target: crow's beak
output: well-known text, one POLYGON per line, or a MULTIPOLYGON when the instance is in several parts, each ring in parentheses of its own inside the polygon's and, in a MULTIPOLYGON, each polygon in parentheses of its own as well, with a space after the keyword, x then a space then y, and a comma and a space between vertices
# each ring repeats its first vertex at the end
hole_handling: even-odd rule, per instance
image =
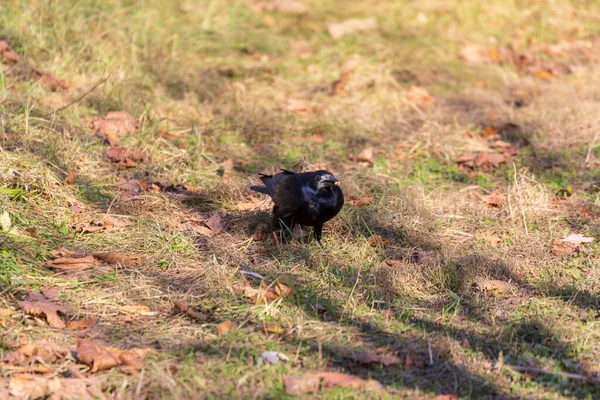
POLYGON ((335 185, 338 185, 339 183, 338 179, 331 175, 326 175, 322 177, 321 181, 321 185, 324 187, 331 187, 335 185))
POLYGON ((339 180, 337 181, 336 181, 333 183, 337 186, 341 185, 340 184, 339 180))

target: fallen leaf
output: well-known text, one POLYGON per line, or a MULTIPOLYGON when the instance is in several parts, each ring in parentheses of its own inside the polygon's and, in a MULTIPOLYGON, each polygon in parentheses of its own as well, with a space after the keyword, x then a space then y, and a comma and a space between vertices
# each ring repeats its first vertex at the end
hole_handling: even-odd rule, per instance
POLYGON ((433 108, 436 102, 435 98, 430 94, 428 90, 422 87, 414 86, 405 92, 405 96, 408 103, 427 110, 433 108))
POLYGON ((369 193, 366 193, 361 195, 361 196, 357 198, 353 196, 348 196, 347 203, 353 206, 354 207, 362 207, 373 204, 373 200, 370 195, 369 193))
POLYGON ((359 162, 367 162, 373 164, 375 160, 374 161, 373 152, 373 148, 371 147, 367 147, 362 150, 354 159, 359 162))
POLYGON ((509 282, 493 279, 477 279, 474 284, 478 290, 484 292, 489 296, 493 296, 516 289, 515 285, 509 282))
POLYGON ((77 339, 77 359, 86 364, 92 366, 91 372, 95 372, 112 368, 116 366, 123 365, 129 367, 133 367, 127 371, 132 372, 144 366, 143 358, 148 350, 142 349, 133 349, 123 350, 113 347, 103 346, 90 340, 84 339, 77 339))
POLYGON ((114 251, 107 252, 103 252, 93 253, 93 257, 97 259, 105 262, 109 264, 130 265, 134 265, 139 264, 140 260, 140 256, 126 256, 114 251))
POLYGON ((368 240, 368 244, 372 247, 382 247, 386 246, 390 244, 390 240, 388 239, 382 238, 381 236, 377 235, 372 235, 368 240))
POLYGON ((212 234, 218 234, 224 230, 225 228, 223 222, 223 220, 219 211, 214 211, 216 212, 211 213, 210 217, 203 222, 210 228, 212 234))
POLYGON ((107 115, 94 117, 88 126, 95 131, 97 136, 101 137, 107 141, 112 147, 117 143, 119 138, 127 134, 135 132, 139 127, 139 122, 132 116, 128 113, 123 111, 118 111, 114 112, 109 112, 107 115))
POLYGON ((560 256, 567 256, 575 254, 579 252, 579 247, 575 246, 568 243, 564 243, 559 239, 552 242, 551 251, 553 255, 560 256))
POLYGON ((146 153, 141 150, 137 149, 133 149, 114 146, 105 150, 105 153, 112 163, 117 163, 120 168, 134 168, 138 166, 138 162, 145 162, 149 159, 146 153))
POLYGON ((182 314, 187 316, 192 319, 199 320, 206 322, 211 318, 212 310, 205 308, 201 308, 197 306, 192 306, 186 301, 176 301, 174 305, 173 309, 175 313, 182 314))
POLYGON ((57 288, 48 286, 45 286, 41 288, 41 292, 43 296, 47 299, 51 301, 54 301, 59 299, 59 293, 57 288))
POLYGON ((55 91, 59 90, 68 89, 68 84, 64 81, 59 79, 54 75, 50 73, 45 72, 33 69, 31 71, 31 79, 41 84, 51 91, 55 91))
POLYGON ((321 382, 321 377, 317 374, 307 374, 302 376, 288 375, 283 378, 286 391, 286 394, 293 396, 300 396, 304 394, 310 393, 314 393, 318 392, 321 382))
POLYGON ((45 265, 51 268, 56 269, 62 271, 79 271, 95 267, 100 263, 92 256, 85 256, 77 258, 69 257, 59 257, 53 260, 48 260, 45 265))
POLYGON ((227 333, 233 329, 238 325, 230 321, 225 321, 223 322, 219 323, 216 328, 217 328, 217 332, 218 336, 222 336, 227 333))
POLYGON ((232 159, 228 159, 224 161, 222 165, 223 167, 223 178, 225 179, 229 178, 232 172, 233 172, 234 164, 233 160, 232 159))
POLYGON ((373 31, 377 29, 377 20, 373 17, 369 17, 367 18, 359 19, 355 18, 336 23, 328 23, 327 28, 329 33, 334 39, 338 39, 346 35, 358 32, 373 31))
POLYGON ((70 329, 84 329, 89 328, 95 326, 95 322, 92 318, 88 317, 87 317, 80 320, 76 320, 68 321, 67 324, 67 328, 70 329))
POLYGON ((20 58, 18 54, 10 47, 6 41, 2 40, 0 40, 0 56, 2 59, 2 63, 7 64, 11 64, 16 63, 20 61, 20 58))
POLYGON ((255 289, 248 285, 243 288, 244 295, 250 299, 253 303, 265 302, 265 303, 274 301, 289 296, 293 290, 291 288, 277 280, 272 285, 268 286, 266 284, 263 280, 261 288, 255 289))
POLYGON ((481 136, 486 139, 490 137, 498 135, 498 131, 492 126, 487 126, 482 132, 481 136))
POLYGON ((34 316, 45 316, 49 325, 54 328, 65 328, 66 326, 65 322, 58 314, 58 312, 65 313, 71 310, 70 306, 56 304, 47 300, 40 292, 29 292, 29 300, 22 301, 17 304, 27 313, 34 316))
POLYGON ((49 384, 52 380, 46 378, 33 375, 18 375, 10 378, 9 391, 11 395, 21 399, 39 399, 47 397, 50 393, 49 384))
POLYGON ((102 222, 103 225, 105 229, 113 229, 111 228, 118 229, 128 227, 134 225, 134 223, 129 220, 130 219, 111 216, 105 216, 102 222))
POLYGON ((358 64, 358 61, 353 59, 347 62, 342 66, 339 79, 332 83, 331 91, 331 95, 337 95, 345 92, 345 86, 358 64))

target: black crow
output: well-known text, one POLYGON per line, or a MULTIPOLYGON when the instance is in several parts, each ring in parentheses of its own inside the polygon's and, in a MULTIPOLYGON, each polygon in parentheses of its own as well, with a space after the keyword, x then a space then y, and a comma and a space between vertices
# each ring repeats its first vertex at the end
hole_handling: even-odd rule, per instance
POLYGON ((274 202, 273 213, 273 223, 275 230, 279 227, 292 231, 294 225, 312 226, 314 230, 314 237, 322 248, 321 240, 323 224, 337 215, 344 204, 343 192, 338 185, 338 180, 330 172, 323 170, 311 172, 299 173, 289 170, 283 169, 281 173, 270 175, 260 174, 260 178, 266 186, 250 186, 253 190, 270 196, 274 202))

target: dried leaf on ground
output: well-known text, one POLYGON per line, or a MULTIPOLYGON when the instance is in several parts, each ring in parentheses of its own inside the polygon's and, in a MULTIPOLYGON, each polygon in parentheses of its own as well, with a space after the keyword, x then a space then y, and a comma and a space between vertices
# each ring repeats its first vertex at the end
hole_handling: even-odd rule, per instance
POLYGON ((210 236, 215 235, 221 233, 225 229, 224 222, 222 217, 226 212, 219 210, 211 213, 209 218, 205 219, 204 222, 210 230, 210 236))
POLYGON ((139 264, 140 260, 140 256, 126 256, 114 251, 107 252, 103 252, 93 253, 93 257, 97 259, 105 262, 109 264, 130 265, 134 265, 139 264))
POLYGON ((382 247, 386 246, 390 244, 390 240, 388 239, 382 238, 381 236, 377 235, 372 235, 368 240, 368 244, 372 247, 382 247))
POLYGON ((495 189, 491 194, 487 195, 482 195, 476 192, 473 192, 474 196, 486 203, 487 206, 490 207, 499 208, 503 206, 506 200, 506 196, 502 189, 495 189))
POLYGON ((49 286, 45 286, 41 288, 41 292, 43 296, 47 299, 51 301, 55 301, 59 299, 60 294, 57 288, 49 286))
POLYGON ((87 317, 80 320, 76 320, 68 321, 67 324, 67 328, 72 329, 85 329, 93 327, 96 323, 95 322, 92 318, 88 317, 87 317))
POLYGON ((207 308, 203 308, 196 306, 192 306, 186 301, 176 301, 174 305, 173 309, 175 313, 182 314, 187 316, 192 319, 206 322, 211 318, 212 310, 207 308))
POLYGON ((33 69, 31 71, 31 79, 35 81, 40 83, 50 91, 54 91, 68 89, 69 85, 64 81, 58 78, 54 75, 50 73, 45 72, 33 69))
POLYGON ((328 23, 327 26, 329 34, 335 39, 338 39, 346 35, 358 32, 372 31, 376 30, 378 26, 375 17, 370 17, 361 19, 355 18, 336 23, 328 23))
POLYGON ((362 207, 373 204, 373 200, 368 192, 364 194, 360 195, 358 198, 351 195, 348 196, 347 203, 353 206, 354 207, 362 207))
POLYGON ((579 247, 575 246, 568 243, 565 243, 559 240, 553 240, 551 247, 551 251, 553 255, 560 256, 567 256, 575 254, 579 252, 579 247))
POLYGON ((0 318, 3 318, 8 317, 15 314, 16 312, 16 311, 8 309, 2 308, 0 308, 0 318))
POLYGON ((219 323, 216 328, 217 328, 217 332, 218 336, 222 336, 225 334, 229 332, 236 327, 237 327, 237 324, 230 321, 225 321, 220 323, 219 323))
POLYGON ((9 232, 11 229, 12 225, 12 221, 9 214, 5 209, 0 215, 0 229, 4 232, 9 232))
POLYGON ((266 284, 263 280, 261 288, 255 289, 248 285, 244 286, 242 289, 245 296, 249 298, 252 302, 256 303, 263 302, 271 302, 281 298, 285 298, 291 294, 292 290, 291 288, 277 280, 272 285, 268 286, 266 284))
POLYGON ((114 146, 110 148, 105 150, 105 154, 106 154, 112 163, 117 163, 119 168, 134 168, 138 166, 138 162, 145 162, 149 159, 146 153, 139 149, 133 148, 127 148, 114 146))
POLYGON ((485 292, 487 296, 493 296, 516 289, 516 285, 512 283, 506 281, 493 279, 477 279, 474 284, 479 291, 485 292))
POLYGON ((100 263, 92 256, 85 256, 83 257, 74 258, 72 257, 59 257, 53 260, 49 260, 45 263, 49 267, 60 271, 79 271, 95 267, 100 263))
POLYGON ((56 328, 65 328, 66 326, 65 322, 58 314, 58 312, 65 313, 69 312, 72 308, 71 306, 56 304, 48 300, 39 292, 29 292, 29 300, 22 301, 17 304, 28 314, 38 317, 44 316, 51 327, 56 328))
POLYGON ((491 126, 487 126, 482 132, 481 136, 486 139, 490 137, 493 137, 499 134, 495 127, 491 126))
POLYGON ((337 95, 345 92, 345 86, 351 76, 355 70, 358 64, 358 60, 350 60, 342 66, 339 79, 332 83, 331 91, 331 95, 337 95))
POLYGON ((20 57, 19 56, 9 45, 5 40, 0 40, 0 56, 2 59, 2 63, 7 64, 11 64, 16 63, 20 61, 20 57))
POLYGON ((338 386, 343 387, 350 387, 356 389, 360 389, 374 391, 379 391, 384 388, 380 383, 374 380, 365 380, 357 376, 342 373, 330 372, 319 372, 317 373, 311 373, 300 376, 288 375, 284 377, 284 383, 287 395, 298 396, 308 393, 316 393, 319 389, 321 382, 328 387, 338 386))
POLYGON ((127 134, 135 132, 139 127, 139 122, 132 116, 128 113, 123 111, 118 111, 114 112, 109 112, 107 115, 94 117, 88 126, 95 131, 97 136, 101 137, 113 146, 117 143, 119 138, 127 134))
POLYGON ((467 44, 459 51, 459 56, 468 63, 472 65, 479 65, 487 63, 493 60, 494 52, 490 49, 478 44, 467 44))
POLYGON ((362 150, 355 158, 354 156, 354 160, 360 162, 367 162, 373 164, 375 160, 373 154, 373 148, 371 147, 367 147, 362 150))
POLYGON ((92 366, 91 372, 95 372, 112 368, 121 365, 135 369, 141 369, 144 364, 143 358, 148 351, 147 349, 134 349, 122 350, 114 347, 104 346, 87 339, 77 339, 77 359, 86 364, 92 366))
POLYGON ((436 102, 435 98, 430 94, 428 90, 422 87, 414 86, 405 92, 405 96, 408 103, 427 110, 433 108, 436 102))

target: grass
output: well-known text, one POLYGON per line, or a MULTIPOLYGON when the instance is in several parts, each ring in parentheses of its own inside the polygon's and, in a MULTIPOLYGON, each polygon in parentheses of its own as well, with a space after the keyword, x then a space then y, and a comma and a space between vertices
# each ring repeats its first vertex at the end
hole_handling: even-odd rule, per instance
MULTIPOLYGON (((380 393, 333 387, 307 398, 411 398, 453 393, 462 398, 598 398, 599 388, 560 375, 525 373, 498 367, 498 363, 592 376, 598 375, 598 244, 585 245, 579 254, 562 258, 550 254, 551 241, 572 232, 598 237, 597 145, 586 164, 587 149, 596 131, 597 64, 544 55, 552 61, 570 64, 574 73, 546 81, 506 65, 471 66, 457 55, 465 43, 534 46, 588 39, 596 43, 600 6, 589 1, 488 1, 485 8, 468 1, 307 2, 312 12, 302 16, 257 10, 242 0, 183 2, 148 0, 100 2, 15 1, 0 6, 0 33, 28 64, 70 83, 68 91, 52 92, 41 83, 25 79, 18 68, 4 65, 0 77, 0 208, 7 211, 20 235, 0 233, 0 308, 18 310, 13 317, 0 320, 6 331, 0 344, 2 355, 23 342, 49 337, 73 347, 77 333, 53 329, 17 309, 28 288, 54 286, 74 309, 68 318, 91 317, 99 324, 87 336, 116 347, 153 347, 142 373, 131 377, 116 369, 99 374, 109 396, 127 398, 286 398, 283 376, 318 371, 340 371, 378 380, 386 389, 380 393), (259 224, 269 222, 269 205, 249 190, 258 172, 281 166, 303 169, 327 168, 340 177, 348 201, 369 194, 371 204, 348 205, 326 228, 323 250, 310 240, 295 241, 281 249, 270 236, 253 238, 259 224), (105 145, 87 126, 92 117, 121 109, 140 119, 140 130, 119 140, 122 146, 139 148, 150 154, 150 161, 121 171, 104 156, 105 145), (474 138, 489 125, 500 126, 515 124, 502 138, 522 146, 511 162, 494 171, 463 171, 454 162, 459 155, 481 150, 482 143, 474 138), (54 273, 43 266, 56 246, 93 252, 112 250, 141 257, 140 265, 106 265, 75 275, 54 273), (252 304, 235 288, 247 282, 240 270, 259 272, 269 283, 277 279, 293 287, 292 296, 268 305, 252 304), (117 186, 133 178, 168 185, 201 186, 198 194, 145 193, 128 199, 117 186), (334 40, 327 32, 327 22, 373 15, 379 29, 334 40), (225 231, 209 238, 196 232, 193 221, 224 208, 225 231), (353 354, 378 349, 397 355, 402 363, 389 367, 356 363, 353 354), (405 100, 405 90, 414 85, 423 86, 437 98, 431 110, 418 109, 405 100), (488 296, 472 286, 481 277, 515 282, 517 291, 488 296), (133 226, 84 234, 80 227, 107 215, 128 219, 133 226), (212 310, 209 320, 198 322, 170 311, 178 299, 212 310), (358 63, 342 94, 330 96, 329 89, 349 59, 358 63), (258 356, 268 349, 288 354, 290 362, 256 367, 258 356), (505 200, 501 208, 489 207, 479 198, 500 188, 505 200), (127 314, 121 307, 142 304, 158 314, 147 316, 127 314), (227 335, 216 336, 216 324, 230 320, 239 326, 227 335), (354 157, 367 147, 373 148, 374 163, 356 162, 354 157), (529 91, 524 106, 515 107, 513 90, 529 91), (367 240, 376 234, 390 242, 373 248, 367 240), (230 177, 223 177, 223 160, 235 161, 230 177), (293 102, 301 102, 307 112, 295 112, 293 102), (501 238, 497 246, 490 244, 489 236, 501 238), (52 112, 84 95, 66 108, 52 112)), ((10 367, 0 366, 5 383, 14 375, 10 367)))

